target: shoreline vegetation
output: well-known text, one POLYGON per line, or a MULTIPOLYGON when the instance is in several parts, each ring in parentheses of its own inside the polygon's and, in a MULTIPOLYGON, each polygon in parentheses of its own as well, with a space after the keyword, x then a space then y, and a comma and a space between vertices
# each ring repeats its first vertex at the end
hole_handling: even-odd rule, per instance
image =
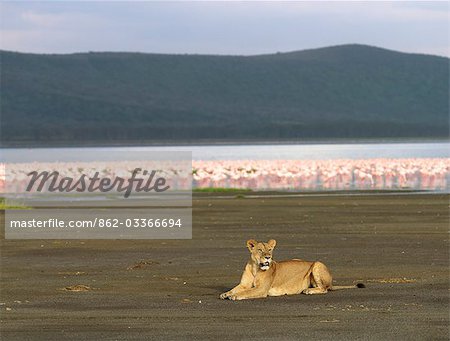
POLYGON ((12 209, 16 210, 31 209, 31 207, 25 206, 19 203, 12 202, 10 201, 7 203, 5 199, 6 198, 0 198, 0 211, 8 210, 12 210, 12 209))
POLYGON ((192 191, 194 193, 244 193, 253 192, 253 190, 249 188, 235 188, 215 187, 211 187, 207 188, 193 188, 192 191))

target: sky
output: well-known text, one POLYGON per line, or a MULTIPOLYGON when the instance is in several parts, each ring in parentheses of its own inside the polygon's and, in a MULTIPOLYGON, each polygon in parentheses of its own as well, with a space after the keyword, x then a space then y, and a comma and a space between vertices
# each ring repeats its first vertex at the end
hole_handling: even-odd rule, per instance
POLYGON ((196 1, 56 1, 0 1, 0 48, 4 50, 39 53, 67 53, 93 51, 130 51, 135 52, 240 55, 250 55, 298 50, 352 43, 366 44, 406 52, 450 56, 449 39, 449 1, 395 1, 391 2, 371 1, 360 2, 350 1, 269 1, 265 2, 251 1, 202 2, 196 1))

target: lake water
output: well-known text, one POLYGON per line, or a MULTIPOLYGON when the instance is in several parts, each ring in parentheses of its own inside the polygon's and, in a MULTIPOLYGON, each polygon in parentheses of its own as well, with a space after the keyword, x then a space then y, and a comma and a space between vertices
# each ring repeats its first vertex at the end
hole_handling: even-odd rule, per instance
POLYGON ((327 144, 218 145, 178 146, 62 148, 8 149, 0 150, 3 155, 2 159, 12 163, 31 163, 35 161, 42 162, 105 161, 102 167, 120 171, 118 160, 144 162, 167 158, 182 160, 191 171, 190 154, 178 153, 179 159, 173 152, 192 152, 193 160, 214 161, 210 163, 197 162, 193 186, 200 188, 218 187, 237 188, 249 188, 257 190, 303 190, 316 191, 320 190, 395 189, 415 189, 450 192, 450 182, 449 164, 450 156, 450 142, 442 142, 422 143, 377 143, 327 144), (377 162, 376 166, 364 160, 376 158, 383 159, 377 162), (415 158, 415 162, 401 162, 405 158, 415 158), (283 160, 270 162, 258 160, 283 160), (300 169, 298 160, 302 160, 300 169), (331 162, 318 160, 336 160, 331 162))
POLYGON ((138 151, 192 151, 193 160, 238 160, 242 159, 253 160, 271 160, 275 159, 298 160, 354 159, 385 158, 450 158, 450 142, 411 143, 363 143, 341 144, 299 144, 237 145, 160 146, 132 147, 95 147, 67 148, 5 149, 0 150, 5 160, 14 160, 14 154, 20 151, 30 153, 30 160, 36 152, 47 154, 56 160, 61 156, 71 153, 83 153, 88 150, 92 152, 99 151, 109 151, 113 153, 117 151, 127 151, 131 152, 138 151))

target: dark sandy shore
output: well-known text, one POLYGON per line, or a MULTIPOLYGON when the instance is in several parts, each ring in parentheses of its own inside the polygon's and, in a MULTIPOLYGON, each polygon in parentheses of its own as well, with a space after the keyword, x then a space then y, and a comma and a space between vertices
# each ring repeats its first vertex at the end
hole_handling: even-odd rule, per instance
POLYGON ((1 241, 1 340, 107 340, 188 339, 377 340, 449 340, 449 199, 447 195, 427 194, 387 195, 236 198, 233 194, 224 199, 208 195, 194 196, 194 240, 83 241, 79 240, 65 241, 1 241), (332 271, 336 284, 366 283, 367 288, 338 291, 319 296, 298 295, 237 302, 218 300, 219 294, 236 284, 248 256, 244 242, 249 238, 278 240, 275 259, 299 258, 324 261, 332 271), (80 284, 90 287, 89 291, 71 292, 62 288, 80 284), (145 262, 133 268, 141 259, 145 262))

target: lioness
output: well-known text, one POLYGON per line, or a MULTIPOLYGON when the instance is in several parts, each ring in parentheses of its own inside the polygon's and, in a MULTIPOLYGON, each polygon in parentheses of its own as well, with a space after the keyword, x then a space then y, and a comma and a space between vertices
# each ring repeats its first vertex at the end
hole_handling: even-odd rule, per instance
POLYGON ((272 239, 265 243, 256 241, 251 239, 247 241, 247 247, 252 255, 247 263, 240 282, 236 287, 220 295, 220 299, 241 300, 246 299, 261 298, 269 296, 276 296, 298 294, 302 293, 307 294, 325 294, 329 290, 334 290, 356 288, 362 288, 365 286, 360 283, 356 285, 348 286, 332 286, 332 277, 326 266, 320 262, 313 262, 296 259, 278 262, 273 261, 272 256, 273 251, 276 245, 276 241, 272 239))

